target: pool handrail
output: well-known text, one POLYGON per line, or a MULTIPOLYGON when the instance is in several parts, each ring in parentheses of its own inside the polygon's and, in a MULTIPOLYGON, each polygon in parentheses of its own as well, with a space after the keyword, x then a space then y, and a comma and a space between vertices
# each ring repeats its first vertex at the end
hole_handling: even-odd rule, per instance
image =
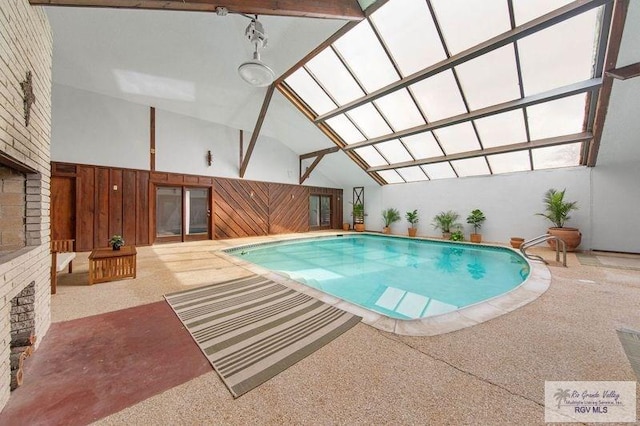
POLYGON ((530 254, 526 252, 526 249, 550 240, 555 240, 556 262, 559 262, 560 246, 562 246, 563 260, 562 265, 567 268, 566 257, 566 243, 561 239, 556 236, 547 233, 526 241, 522 243, 520 247, 520 251, 525 258, 532 260, 537 260, 541 261, 545 264, 549 264, 546 260, 540 256, 535 254, 530 254))

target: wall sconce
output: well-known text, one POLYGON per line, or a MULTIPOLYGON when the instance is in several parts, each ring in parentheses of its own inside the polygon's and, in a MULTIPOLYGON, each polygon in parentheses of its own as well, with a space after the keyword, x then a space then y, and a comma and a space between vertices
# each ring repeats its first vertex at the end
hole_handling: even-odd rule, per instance
POLYGON ((210 150, 208 150, 206 156, 207 165, 210 166, 212 165, 213 157, 212 159, 212 154, 210 150))

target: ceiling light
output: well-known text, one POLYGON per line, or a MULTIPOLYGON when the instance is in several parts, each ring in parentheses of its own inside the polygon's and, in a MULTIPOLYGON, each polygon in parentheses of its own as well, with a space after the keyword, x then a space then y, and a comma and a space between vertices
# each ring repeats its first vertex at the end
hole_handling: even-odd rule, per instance
POLYGON ((238 72, 242 79, 253 86, 258 87, 262 87, 270 85, 275 80, 275 74, 271 68, 261 61, 259 51, 259 47, 266 47, 267 43, 267 36, 263 26, 258 20, 257 15, 245 30, 245 35, 254 46, 253 59, 242 63, 238 68, 238 72))

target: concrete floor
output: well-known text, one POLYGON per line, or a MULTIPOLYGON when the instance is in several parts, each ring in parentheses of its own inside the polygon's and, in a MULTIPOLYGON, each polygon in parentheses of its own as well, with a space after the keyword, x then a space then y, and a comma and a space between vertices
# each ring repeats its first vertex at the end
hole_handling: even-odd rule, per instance
MULTIPOLYGON (((574 254, 569 254, 568 268, 551 266, 552 282, 548 291, 535 301, 511 313, 460 331, 433 337, 412 337, 398 336, 360 324, 266 383, 235 401, 213 370, 101 419, 97 424, 280 424, 284 423, 335 424, 540 424, 544 422, 544 380, 637 380, 617 339, 615 328, 623 326, 640 330, 640 272, 623 261, 625 268, 610 266, 601 261, 594 265, 583 265, 574 254)), ((239 240, 198 242, 138 248, 138 278, 87 286, 87 253, 78 255, 73 274, 59 276, 58 294, 52 297, 52 315, 55 323, 160 301, 165 293, 248 275, 250 272, 232 264, 216 254, 216 250, 245 242, 272 240, 275 236, 239 240)), ((552 259, 553 252, 541 248, 538 253, 552 259)))

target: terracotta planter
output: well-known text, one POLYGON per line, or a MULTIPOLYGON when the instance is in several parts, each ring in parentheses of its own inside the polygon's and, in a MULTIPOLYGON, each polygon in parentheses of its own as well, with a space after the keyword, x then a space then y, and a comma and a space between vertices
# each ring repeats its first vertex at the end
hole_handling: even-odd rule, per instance
POLYGON ((365 225, 363 224, 355 224, 354 227, 355 231, 359 232, 363 232, 365 229, 365 225))
POLYGON ((390 231, 390 227, 384 227, 382 231, 384 235, 385 234, 389 234, 391 233, 390 231))
POLYGON ((482 235, 480 234, 479 234, 474 233, 470 234, 470 241, 474 243, 481 243, 482 239, 482 235))
POLYGON ((511 237, 510 243, 513 248, 517 249, 521 248, 520 247, 524 242, 524 238, 520 237, 511 237))
POLYGON ((343 223, 343 229, 344 231, 348 231, 350 228, 350 224, 348 223, 343 223))
MULTIPOLYGON (((562 228, 552 227, 548 229, 548 233, 559 238, 565 242, 567 251, 572 253, 580 245, 581 241, 581 232, 576 228, 570 228, 564 227, 562 228)), ((548 243, 551 248, 555 250, 556 248, 556 242, 553 240, 549 240, 548 243)))
POLYGON ((442 234, 442 238, 446 240, 450 240, 451 234, 450 232, 443 232, 442 234))
POLYGON ((417 228, 408 228, 408 233, 410 237, 415 237, 417 233, 417 228))

